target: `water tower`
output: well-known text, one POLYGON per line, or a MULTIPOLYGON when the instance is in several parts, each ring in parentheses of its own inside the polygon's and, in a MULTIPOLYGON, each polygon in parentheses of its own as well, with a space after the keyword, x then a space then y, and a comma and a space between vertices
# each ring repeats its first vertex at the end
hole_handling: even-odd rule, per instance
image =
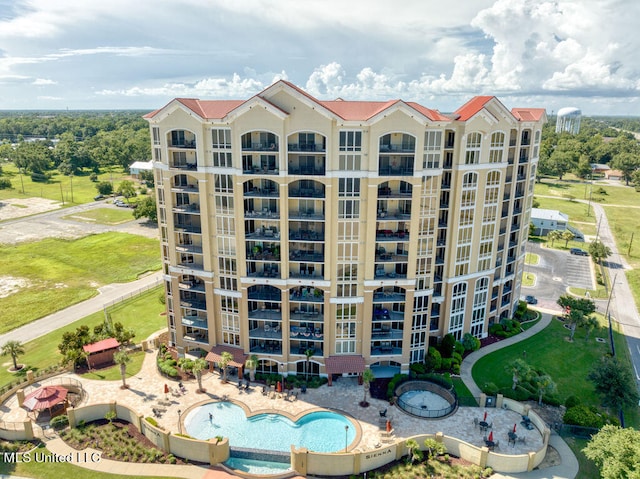
POLYGON ((581 118, 581 110, 574 107, 566 107, 560 109, 557 114, 556 133, 567 132, 573 134, 577 134, 579 133, 581 118))

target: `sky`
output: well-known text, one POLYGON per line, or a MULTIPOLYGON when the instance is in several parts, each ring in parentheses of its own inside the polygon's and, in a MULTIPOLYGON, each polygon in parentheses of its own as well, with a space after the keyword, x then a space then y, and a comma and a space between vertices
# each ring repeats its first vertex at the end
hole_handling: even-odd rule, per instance
POLYGON ((453 111, 475 95, 495 95, 508 107, 542 107, 551 115, 563 107, 579 107, 585 115, 640 115, 640 36, 637 32, 640 7, 638 0, 249 0, 0 0, 0 109, 158 109, 177 97, 208 99, 248 99, 279 79, 286 79, 321 100, 412 100, 445 113, 453 111))

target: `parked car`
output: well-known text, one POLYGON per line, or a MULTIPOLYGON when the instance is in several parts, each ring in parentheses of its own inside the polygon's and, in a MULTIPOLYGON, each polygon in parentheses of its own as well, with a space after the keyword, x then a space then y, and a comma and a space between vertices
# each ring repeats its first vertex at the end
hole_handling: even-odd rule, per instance
POLYGON ((525 302, 528 304, 533 305, 537 304, 538 300, 534 296, 530 295, 526 295, 528 296, 525 296, 525 302))
POLYGON ((114 201, 114 205, 120 207, 128 207, 128 204, 121 200, 118 199, 114 201))
POLYGON ((94 201, 96 201, 104 199, 104 195, 100 194, 99 194, 94 197, 94 201))
POLYGON ((571 254, 574 255, 584 256, 588 256, 589 254, 588 252, 582 249, 578 248, 571 248, 570 251, 571 254))

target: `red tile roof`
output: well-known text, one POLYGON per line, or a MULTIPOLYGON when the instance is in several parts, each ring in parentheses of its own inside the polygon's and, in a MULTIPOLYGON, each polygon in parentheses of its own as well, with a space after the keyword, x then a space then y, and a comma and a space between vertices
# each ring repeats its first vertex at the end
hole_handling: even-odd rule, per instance
POLYGON ((514 108, 511 113, 520 121, 538 121, 546 114, 546 110, 541 108, 514 108))
POLYGON ((494 98, 493 96, 476 96, 470 100, 454 112, 454 115, 457 116, 456 120, 463 121, 467 121, 481 110, 485 106, 487 102, 494 98))
POLYGON ((326 358, 325 363, 327 374, 363 373, 365 366, 365 361, 363 357, 358 355, 348 355, 344 356, 330 356, 326 358))
POLYGON ((245 355, 242 349, 221 345, 217 345, 219 346, 214 346, 206 356, 204 360, 211 362, 216 362, 216 363, 221 361, 223 352, 229 352, 233 356, 233 360, 229 364, 234 367, 242 367, 246 361, 247 355, 245 355))
POLYGON ((104 351, 111 349, 118 348, 121 344, 114 338, 108 338, 94 343, 83 346, 84 351, 89 354, 104 351))

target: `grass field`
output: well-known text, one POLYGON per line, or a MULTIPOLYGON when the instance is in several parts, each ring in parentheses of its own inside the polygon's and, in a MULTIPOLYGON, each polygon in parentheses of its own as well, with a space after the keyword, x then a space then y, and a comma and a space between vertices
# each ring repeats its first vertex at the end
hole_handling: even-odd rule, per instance
MULTIPOLYGON (((53 169, 53 176, 47 183, 33 182, 29 175, 21 175, 13 163, 3 163, 3 175, 11 180, 13 188, 0 190, 0 200, 12 198, 40 197, 62 202, 66 206, 71 206, 91 202, 98 193, 95 183, 90 180, 90 171, 71 177, 62 175, 53 169)), ((121 168, 113 168, 112 171, 103 171, 98 174, 98 181, 109 181, 113 183, 115 191, 121 181, 131 177, 121 168)))
MULTIPOLYGON (((480 359, 475 365, 472 372, 474 381, 481 387, 485 384, 492 382, 502 389, 510 389, 512 382, 511 376, 504 368, 515 358, 522 357, 522 351, 526 351, 527 362, 533 367, 542 369, 552 377, 557 386, 559 396, 562 402, 570 395, 578 396, 585 404, 599 406, 600 402, 592 383, 587 380, 587 375, 595 362, 610 350, 608 343, 595 342, 595 337, 608 338, 607 324, 601 315, 597 315, 601 325, 600 329, 592 332, 589 341, 585 341, 586 333, 581 327, 576 330, 573 343, 568 341, 569 333, 561 321, 554 319, 544 331, 511 346, 499 350, 480 359)), ((614 330, 614 336, 619 359, 623 361, 627 367, 631 367, 626 349, 624 336, 614 330)), ((637 407, 625 412, 628 424, 637 426, 640 422, 637 407)))
POLYGON ((69 219, 77 221, 82 221, 90 223, 109 225, 113 225, 122 224, 131 221, 133 218, 131 209, 125 208, 120 209, 108 208, 98 208, 76 213, 63 217, 63 219, 69 219))
MULTIPOLYGON (((119 365, 114 365, 107 368, 98 369, 82 374, 83 379, 114 381, 116 380, 121 381, 122 378, 119 365)), ((130 378, 136 375, 140 371, 145 355, 145 351, 136 351, 130 355, 132 361, 127 365, 126 372, 126 378, 130 378)))
MULTIPOLYGON (((133 341, 137 343, 145 339, 155 332, 166 327, 166 317, 161 315, 165 310, 165 306, 159 302, 159 298, 163 286, 158 286, 134 298, 125 301, 107 310, 113 322, 120 322, 127 328, 133 328, 136 334, 133 341)), ((23 377, 29 369, 36 371, 58 364, 61 358, 58 349, 62 336, 65 332, 72 331, 85 324, 91 329, 95 326, 104 322, 104 312, 98 312, 32 341, 24 344, 25 354, 19 357, 19 362, 27 365, 18 375, 9 373, 5 368, 0 368, 0 387, 23 377)), ((129 364, 129 369, 133 372, 133 365, 129 364)), ((116 379, 121 378, 118 370, 116 379)))
POLYGON ((0 299, 0 334, 86 299, 95 295, 97 287, 114 282, 130 282, 145 272, 159 270, 158 241, 124 233, 105 233, 72 240, 57 239, 53 238, 31 243, 23 243, 16 245, 0 245, 0 254, 3 259, 0 263, 0 278, 18 278, 27 282, 19 291, 0 299))

